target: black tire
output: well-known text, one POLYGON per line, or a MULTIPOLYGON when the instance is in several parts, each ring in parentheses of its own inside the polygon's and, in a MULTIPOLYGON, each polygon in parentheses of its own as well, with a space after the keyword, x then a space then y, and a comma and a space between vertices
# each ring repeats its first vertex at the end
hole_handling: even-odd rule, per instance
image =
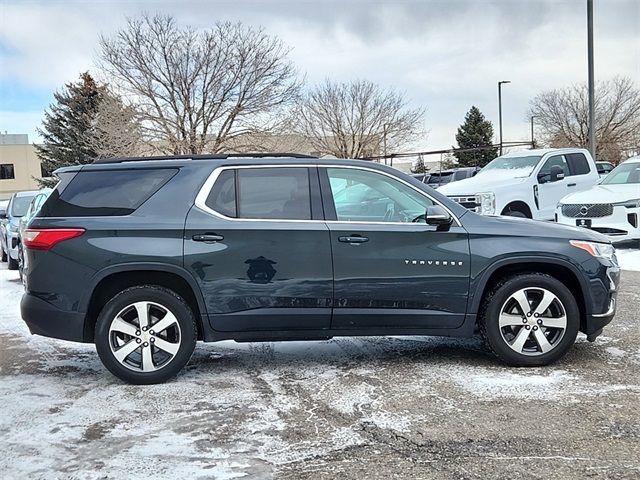
POLYGON ((8 256, 8 269, 11 270, 18 270, 19 264, 18 260, 14 260, 9 254, 8 256))
POLYGON ((529 218, 526 214, 520 211, 516 210, 508 210, 502 215, 507 216, 509 216, 521 218, 529 218))
MULTIPOLYGON (((510 366, 521 367, 528 367, 548 365, 563 357, 574 343, 579 329, 580 321, 580 314, 575 298, 565 285, 553 277, 540 273, 527 273, 516 275, 500 282, 491 289, 484 299, 479 314, 479 323, 481 334, 491 350, 498 358, 510 366), (510 297, 520 290, 526 289, 544 288, 555 295, 564 309, 566 318, 566 326, 564 333, 550 351, 533 355, 528 355, 517 352, 511 348, 503 336, 499 323, 499 319, 502 308, 510 297)), ((529 322, 536 322, 533 318, 529 322)), ((536 328, 535 323, 530 323, 536 328)))
MULTIPOLYGON (((129 288, 119 293, 104 306, 97 319, 94 339, 97 352, 104 366, 117 377, 129 383, 136 384, 151 384, 162 383, 175 376, 188 362, 194 350, 197 338, 197 328, 193 312, 186 302, 173 291, 163 287, 151 285, 142 285, 129 288), (152 302, 161 306, 173 314, 179 326, 179 346, 177 351, 167 364, 153 371, 147 372, 133 370, 124 365, 115 357, 111 347, 112 338, 110 332, 111 323, 119 313, 136 302, 152 302)), ((150 329, 160 321, 150 324, 150 329)))
POLYGON ((0 260, 3 262, 7 262, 8 257, 7 253, 4 249, 4 247, 0 244, 1 256, 0 260))

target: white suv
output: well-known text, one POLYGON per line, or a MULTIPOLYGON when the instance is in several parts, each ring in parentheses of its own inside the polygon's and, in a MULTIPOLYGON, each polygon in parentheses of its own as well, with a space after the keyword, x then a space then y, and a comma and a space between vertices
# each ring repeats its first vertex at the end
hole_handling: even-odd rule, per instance
POLYGON ((556 214, 558 222, 569 225, 582 226, 607 235, 612 242, 640 241, 640 156, 626 160, 614 169, 601 183, 586 191, 571 194, 563 198, 558 205, 556 214))
POLYGON ((556 207, 561 198, 572 192, 586 190, 597 184, 599 177, 595 163, 587 150, 574 148, 546 149, 529 150, 510 153, 493 160, 472 178, 441 186, 439 191, 471 210, 484 215, 507 215, 553 221, 556 207))

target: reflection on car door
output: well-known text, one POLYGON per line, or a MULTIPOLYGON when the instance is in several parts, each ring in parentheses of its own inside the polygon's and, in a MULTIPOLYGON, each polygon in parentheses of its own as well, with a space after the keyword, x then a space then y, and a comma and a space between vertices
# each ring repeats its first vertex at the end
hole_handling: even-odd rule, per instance
POLYGON ((321 184, 327 222, 330 230, 334 275, 334 304, 332 324, 333 329, 388 328, 408 329, 415 328, 457 328, 464 321, 469 284, 470 258, 467 232, 455 222, 448 231, 440 231, 424 222, 424 213, 434 202, 423 193, 392 177, 372 170, 346 167, 320 168, 321 184), (350 201, 345 188, 365 197, 375 199, 375 209, 366 201, 360 206, 350 201))

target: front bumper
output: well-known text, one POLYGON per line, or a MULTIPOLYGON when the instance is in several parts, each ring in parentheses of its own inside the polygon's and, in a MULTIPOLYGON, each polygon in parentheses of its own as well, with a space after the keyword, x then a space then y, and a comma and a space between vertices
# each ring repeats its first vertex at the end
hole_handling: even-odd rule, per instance
POLYGON ((558 223, 574 226, 578 226, 581 221, 586 220, 591 223, 590 229, 594 230, 607 236, 612 243, 620 243, 640 239, 640 208, 628 208, 618 205, 613 207, 613 214, 602 217, 568 217, 563 214, 561 208, 556 209, 556 219, 558 223))
POLYGON ((615 260, 606 269, 606 277, 607 279, 605 283, 608 287, 608 293, 603 293, 599 302, 599 308, 597 307, 589 314, 585 318, 581 326, 581 331, 587 335, 587 339, 592 342, 602 333, 604 327, 612 321, 616 313, 617 301, 617 295, 619 290, 620 280, 620 269, 615 260))
POLYGON ((601 314, 592 314, 587 316, 586 327, 584 332, 587 336, 587 339, 592 342, 602 333, 604 327, 610 323, 615 316, 617 300, 614 294, 611 299, 609 307, 607 311, 601 314))
POLYGON ((65 340, 80 342, 84 342, 84 336, 85 314, 77 312, 60 310, 51 304, 40 298, 30 293, 25 293, 22 298, 21 303, 21 315, 23 320, 27 325, 31 333, 44 336, 65 340))

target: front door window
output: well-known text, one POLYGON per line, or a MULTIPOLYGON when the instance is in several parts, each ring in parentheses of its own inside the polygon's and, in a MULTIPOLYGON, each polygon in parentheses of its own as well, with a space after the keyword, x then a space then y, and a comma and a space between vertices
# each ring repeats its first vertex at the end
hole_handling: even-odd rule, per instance
POLYGON ((403 183, 382 174, 366 170, 342 168, 327 168, 337 219, 341 221, 420 223, 424 223, 424 216, 428 206, 432 206, 434 202, 403 183))

